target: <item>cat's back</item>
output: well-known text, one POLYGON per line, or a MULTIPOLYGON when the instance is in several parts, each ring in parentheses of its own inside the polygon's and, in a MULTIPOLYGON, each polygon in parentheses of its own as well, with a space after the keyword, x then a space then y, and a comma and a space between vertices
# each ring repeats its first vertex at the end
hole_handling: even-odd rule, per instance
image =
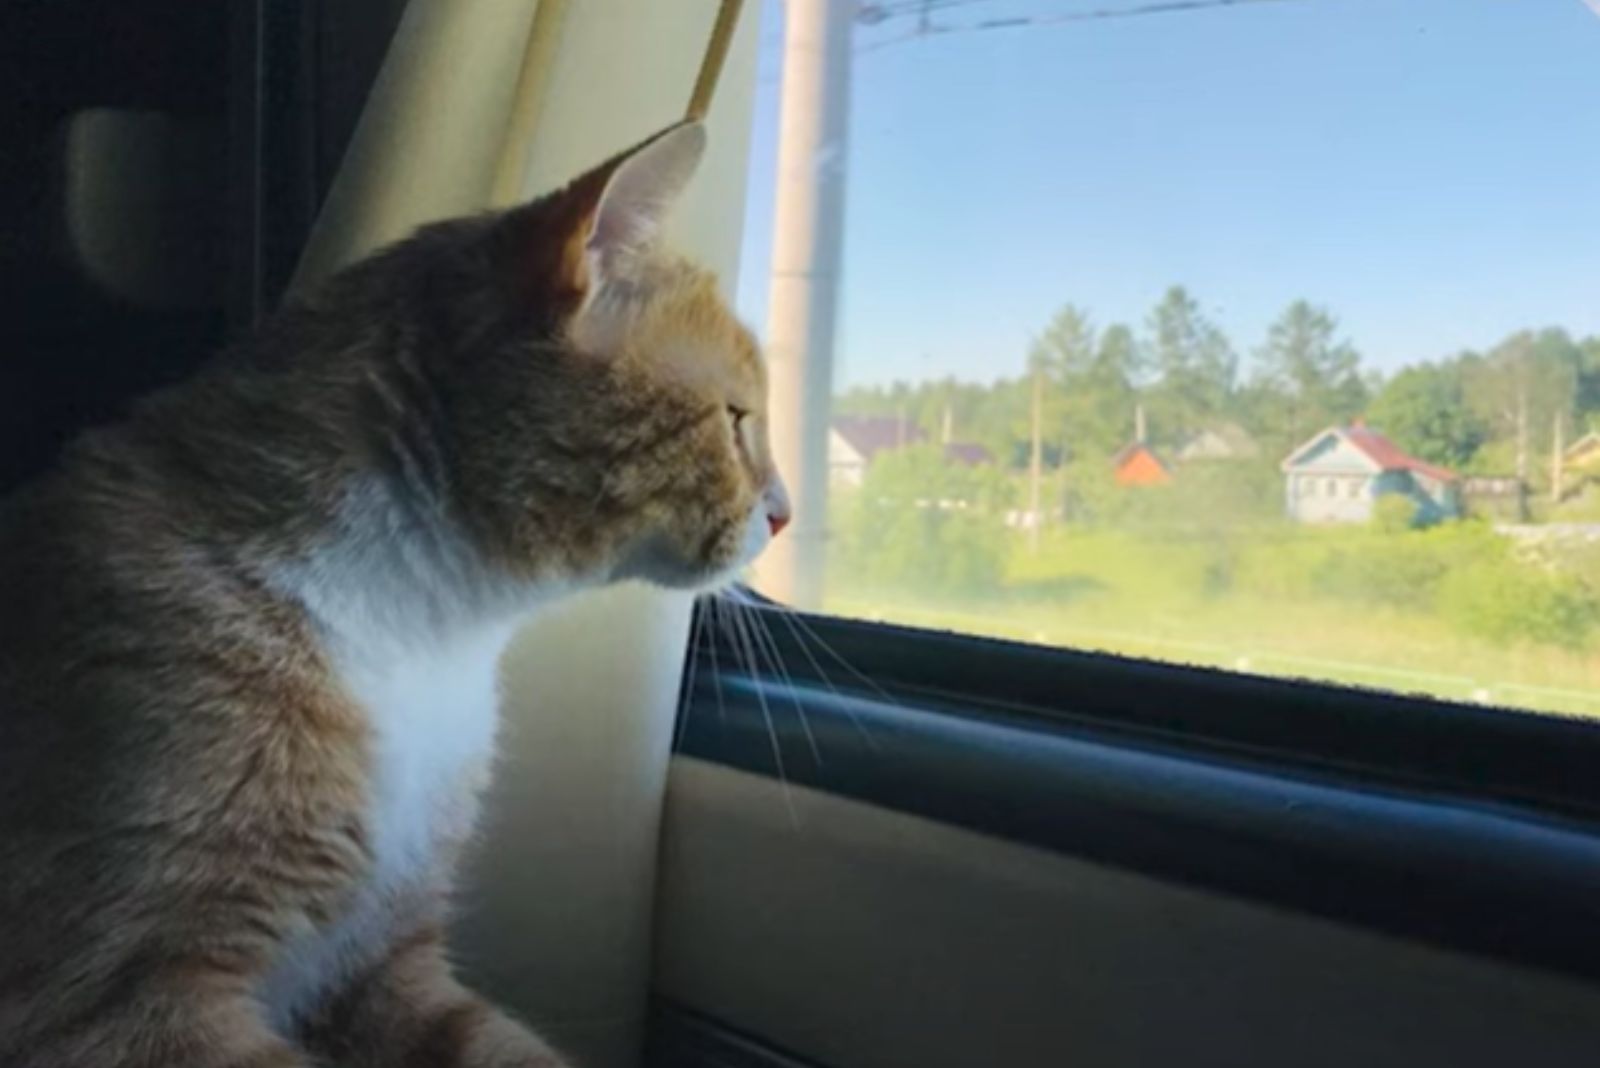
MULTIPOLYGON (((77 706, 72 690, 115 654, 118 611, 118 563, 113 553, 94 550, 92 533, 82 524, 92 507, 66 471, 56 471, 0 499, 0 825, 16 814, 21 799, 36 797, 43 773, 41 758, 77 741, 78 769, 97 764, 96 747, 87 744, 87 728, 66 711, 77 706)), ((64 762, 52 761, 51 769, 60 772, 64 762)))
POLYGON ((0 500, 0 827, 8 830, 0 850, 29 848, 35 828, 95 821, 95 799, 114 793, 127 772, 151 756, 152 726, 141 713, 155 695, 147 692, 152 671, 175 697, 183 681, 171 668, 179 633, 176 619, 201 608, 174 580, 176 549, 160 526, 142 517, 138 494, 111 493, 101 466, 78 458, 0 500))
MULTIPOLYGON (((90 856, 89 843, 148 838, 156 827, 176 834, 218 809, 227 783, 240 777, 254 728, 248 714, 256 704, 343 709, 328 689, 324 664, 302 613, 276 599, 183 491, 140 439, 134 423, 100 432, 71 451, 58 469, 0 500, 0 870, 40 872, 40 879, 60 877, 59 865, 75 848, 90 856)), ((0 897, 16 892, 24 879, 0 880, 0 897)), ((0 911, 0 925, 17 913, 0 911)))

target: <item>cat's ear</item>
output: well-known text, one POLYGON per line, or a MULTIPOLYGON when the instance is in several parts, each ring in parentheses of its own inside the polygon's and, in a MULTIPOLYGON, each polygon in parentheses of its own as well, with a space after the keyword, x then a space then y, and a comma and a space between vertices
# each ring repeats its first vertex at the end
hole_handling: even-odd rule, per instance
POLYGON ((606 276, 629 251, 647 245, 657 233, 667 213, 694 173, 705 150, 706 136, 703 124, 690 120, 671 127, 585 173, 557 193, 509 212, 496 232, 500 247, 508 248, 518 281, 517 299, 524 307, 544 309, 562 318, 580 310, 605 283, 606 276))
POLYGON ((582 175, 561 190, 510 211, 494 230, 494 241, 515 279, 514 300, 522 310, 546 321, 570 320, 588 307, 629 252, 651 242, 706 151, 706 128, 696 121, 677 124, 582 175))
POLYGON ((663 220, 696 171, 706 148, 705 128, 699 121, 688 121, 674 126, 613 161, 588 221, 584 247, 593 265, 602 270, 617 257, 649 243, 659 230, 663 220))
POLYGON ((655 238, 669 210, 694 173, 705 150, 706 136, 702 123, 691 121, 675 125, 579 177, 560 196, 563 253, 558 267, 557 290, 577 295, 580 305, 601 288, 620 260, 631 252, 646 246, 655 238))

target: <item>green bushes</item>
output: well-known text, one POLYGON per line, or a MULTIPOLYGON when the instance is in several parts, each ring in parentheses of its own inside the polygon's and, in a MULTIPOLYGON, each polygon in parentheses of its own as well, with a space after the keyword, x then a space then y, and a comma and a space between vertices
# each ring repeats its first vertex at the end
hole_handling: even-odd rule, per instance
POLYGON ((1291 532, 1275 543, 1252 545, 1234 572, 1238 590, 1272 598, 1313 598, 1437 615, 1462 634, 1503 642, 1524 641, 1574 648, 1590 644, 1600 623, 1600 586, 1576 558, 1564 566, 1541 566, 1515 557, 1508 542, 1481 523, 1451 523, 1420 531, 1385 528, 1291 532))
POLYGON ((1464 633, 1498 642, 1526 641, 1577 649, 1587 646, 1600 615, 1600 606, 1586 588, 1558 575, 1503 560, 1477 568, 1454 571, 1444 578, 1438 590, 1438 612, 1454 627, 1464 633))
POLYGON ((1173 534, 1229 529, 1242 525, 1281 522, 1284 510, 1282 474, 1268 461, 1198 462, 1177 468, 1169 484, 1129 487, 1116 484, 1111 464, 1103 458, 1091 457, 1070 464, 1059 476, 1067 516, 1075 523, 1105 529, 1173 534))
POLYGON ((1535 643, 1572 649, 1590 647, 1600 635, 1600 548, 1529 560, 1513 552, 1511 543, 1482 523, 1458 522, 1417 530, 1346 527, 1315 529, 1292 527, 1242 529, 1227 535, 1164 537, 1102 534, 1061 541, 1058 556, 1075 561, 1074 573, 1101 586, 1103 596, 1174 609, 1203 600, 1310 605, 1320 603, 1437 618, 1458 634, 1503 643, 1535 643))
POLYGON ((1373 504, 1372 525, 1380 531, 1391 534, 1400 533, 1411 529, 1418 525, 1419 511, 1417 502, 1410 497, 1400 493, 1387 493, 1380 496, 1373 504))
POLYGON ((1014 536, 1004 524, 1003 511, 1011 495, 1009 482, 993 468, 951 464, 935 446, 900 449, 879 457, 871 467, 861 488, 838 502, 834 567, 844 581, 913 594, 966 595, 992 593, 1001 585, 1014 536))
POLYGON ((1389 620, 1407 616, 1436 621, 1457 635, 1502 644, 1588 649, 1600 644, 1600 543, 1586 548, 1558 542, 1519 547, 1483 523, 1466 520, 1413 529, 1412 503, 1400 498, 1370 525, 1309 528, 1262 516, 1273 507, 1264 478, 1208 514, 1184 485, 1130 489, 1083 481, 1077 521, 1047 530, 1038 555, 1002 519, 1018 488, 998 471, 950 464, 934 446, 882 454, 860 489, 834 497, 830 575, 843 589, 889 593, 908 600, 1050 605, 1083 619, 1180 617, 1189 611, 1271 613, 1274 606, 1315 612, 1318 605, 1384 613, 1389 620))

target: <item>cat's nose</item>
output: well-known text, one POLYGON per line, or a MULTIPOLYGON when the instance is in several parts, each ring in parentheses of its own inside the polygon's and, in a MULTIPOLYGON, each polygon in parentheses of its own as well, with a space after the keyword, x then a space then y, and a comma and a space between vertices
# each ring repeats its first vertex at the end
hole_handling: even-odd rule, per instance
POLYGON ((771 535, 775 537, 791 523, 792 511, 786 487, 781 479, 774 474, 767 486, 764 493, 765 506, 771 535))

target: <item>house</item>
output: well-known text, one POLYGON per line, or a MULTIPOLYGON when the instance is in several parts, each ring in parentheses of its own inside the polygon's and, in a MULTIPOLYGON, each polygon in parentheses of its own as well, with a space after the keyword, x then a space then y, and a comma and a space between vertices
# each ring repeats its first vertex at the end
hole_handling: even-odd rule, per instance
POLYGON ((1170 483, 1172 479, 1170 468, 1145 441, 1136 440, 1116 453, 1112 458, 1114 480, 1121 486, 1139 486, 1160 485, 1170 483))
POLYGON ((1382 434, 1358 422, 1353 425, 1326 429, 1305 442, 1280 464, 1285 477, 1287 511, 1292 519, 1307 523, 1365 522, 1371 520, 1377 500, 1387 495, 1404 495, 1417 503, 1419 519, 1426 522, 1461 515, 1461 480, 1454 472, 1411 456, 1382 434))
POLYGON ((1581 477, 1600 474, 1600 432, 1590 431, 1572 443, 1562 454, 1561 465, 1564 472, 1581 477))
POLYGON ((1590 430, 1562 451, 1555 473, 1554 496, 1558 502, 1572 498, 1593 496, 1593 484, 1600 481, 1600 433, 1590 430))
POLYGON ((1255 458, 1260 452, 1260 447, 1253 437, 1236 423, 1224 422, 1202 429, 1189 437, 1177 450, 1174 458, 1180 463, 1210 460, 1237 460, 1255 458))
POLYGON ((948 442, 943 447, 945 457, 948 462, 969 467, 975 467, 993 464, 995 459, 991 451, 982 444, 962 442, 948 442))
POLYGON ((915 423, 902 418, 870 416, 838 416, 832 421, 828 444, 830 486, 859 487, 872 460, 881 452, 924 442, 927 437, 915 423))
MULTIPOLYGON (((886 451, 927 443, 928 437, 914 422, 893 417, 841 416, 833 419, 828 442, 830 485, 854 488, 862 484, 867 469, 876 457, 886 451)), ((994 455, 985 446, 976 443, 948 442, 942 446, 946 460, 953 464, 972 467, 995 463, 994 455)))

